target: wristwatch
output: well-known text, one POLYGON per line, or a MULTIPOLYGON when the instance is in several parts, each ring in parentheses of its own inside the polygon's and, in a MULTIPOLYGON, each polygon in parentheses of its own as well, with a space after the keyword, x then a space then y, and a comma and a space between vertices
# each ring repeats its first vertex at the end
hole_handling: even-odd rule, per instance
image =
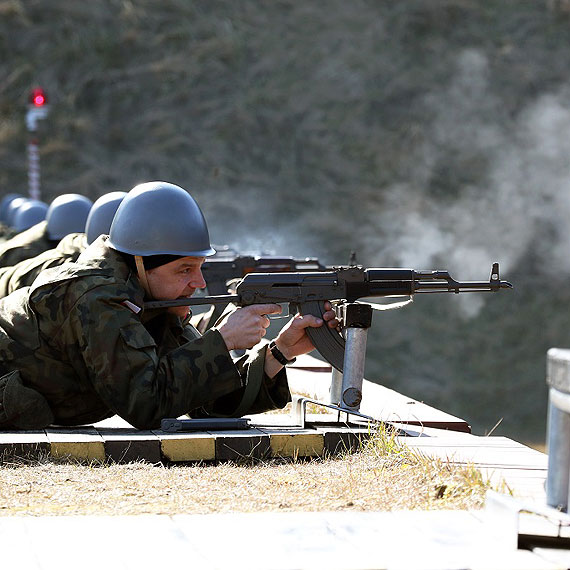
POLYGON ((272 340, 269 345, 269 349, 274 358, 281 364, 284 366, 294 363, 297 359, 295 357, 290 360, 286 358, 276 345, 274 340, 272 340))

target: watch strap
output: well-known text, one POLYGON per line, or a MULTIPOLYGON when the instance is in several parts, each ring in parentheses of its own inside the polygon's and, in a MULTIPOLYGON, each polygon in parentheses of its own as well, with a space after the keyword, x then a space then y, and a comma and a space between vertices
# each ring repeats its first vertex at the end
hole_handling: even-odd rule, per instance
POLYGON ((297 359, 295 357, 290 360, 288 360, 278 348, 276 345, 274 340, 272 340, 269 345, 269 349, 274 358, 281 364, 284 366, 294 363, 297 359))

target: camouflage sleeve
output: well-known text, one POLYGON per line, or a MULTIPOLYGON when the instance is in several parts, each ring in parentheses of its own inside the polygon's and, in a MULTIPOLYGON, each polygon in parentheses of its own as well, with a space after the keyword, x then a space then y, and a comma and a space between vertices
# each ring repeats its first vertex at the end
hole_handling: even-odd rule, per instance
POLYGON ((7 290, 6 294, 9 294, 16 290, 26 286, 31 286, 40 273, 53 267, 58 267, 62 264, 75 261, 80 254, 80 250, 64 252, 56 248, 48 250, 30 259, 23 260, 12 267, 12 272, 5 275, 0 273, 0 296, 5 287, 7 290))
POLYGON ((47 222, 44 221, 24 231, 19 233, 11 239, 1 244, 0 245, 0 267, 6 267, 15 265, 25 259, 29 259, 55 246, 48 239, 46 233, 47 222))
POLYGON ((105 287, 90 290, 70 311, 66 325, 62 331, 64 343, 80 343, 76 355, 80 354, 81 362, 73 363, 76 369, 83 367, 96 391, 112 410, 137 428, 144 429, 157 427, 163 417, 176 417, 241 388, 244 383, 218 331, 210 331, 202 337, 189 341, 159 357, 160 349, 137 315, 123 305, 121 299, 110 297, 105 287))
POLYGON ((12 266, 0 268, 0 298, 4 297, 16 290, 26 286, 30 286, 41 271, 56 266, 61 265, 65 260, 60 257, 56 258, 50 253, 55 250, 49 250, 29 259, 25 259, 12 266))
POLYGON ((214 402, 191 414, 194 417, 205 415, 238 417, 244 415, 260 413, 270 410, 284 407, 291 399, 285 367, 274 378, 269 378, 265 373, 265 357, 268 343, 264 343, 251 350, 236 362, 239 371, 246 379, 245 386, 234 392, 219 398, 214 402), (242 400, 247 386, 260 386, 252 403, 238 413, 238 408, 242 408, 242 400))

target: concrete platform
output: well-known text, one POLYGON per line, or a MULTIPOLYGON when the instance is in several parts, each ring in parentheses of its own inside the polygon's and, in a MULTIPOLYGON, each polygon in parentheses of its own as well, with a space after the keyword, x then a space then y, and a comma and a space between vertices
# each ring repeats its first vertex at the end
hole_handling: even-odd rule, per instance
POLYGON ((569 551, 542 550, 533 552, 517 549, 502 533, 497 534, 490 513, 458 511, 400 511, 390 512, 355 513, 351 512, 235 514, 116 517, 22 517, 0 518, 0 538, 2 542, 2 567, 24 570, 99 570, 103 566, 112 569, 134 570, 183 567, 209 569, 279 570, 286 569, 434 569, 493 569, 532 570, 569 568, 570 562, 569 551))

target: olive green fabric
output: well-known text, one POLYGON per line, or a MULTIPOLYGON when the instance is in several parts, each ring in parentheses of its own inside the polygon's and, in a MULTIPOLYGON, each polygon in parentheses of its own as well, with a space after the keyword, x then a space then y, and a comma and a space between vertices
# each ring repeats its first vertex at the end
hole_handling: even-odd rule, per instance
MULTIPOLYGON (((202 336, 191 326, 163 310, 136 312, 143 304, 143 289, 119 253, 107 247, 107 236, 101 236, 80 255, 77 261, 43 271, 31 287, 25 287, 0 300, 0 372, 3 376, 17 369, 24 387, 35 390, 45 398, 57 424, 72 425, 95 422, 117 414, 136 427, 142 429, 157 428, 164 417, 177 417, 186 413, 198 416, 207 413, 230 415, 238 407, 248 382, 260 383, 259 393, 247 413, 257 413, 284 405, 291 399, 284 370, 271 380, 264 373, 265 345, 251 351, 234 363, 219 332, 214 328, 202 336)), ((23 425, 27 419, 20 414, 17 421, 23 425)))
POLYGON ((32 258, 47 250, 54 248, 58 243, 48 239, 47 232, 47 222, 43 221, 5 241, 0 244, 0 267, 6 267, 15 265, 23 260, 32 258))
POLYGON ((6 224, 2 222, 0 222, 0 243, 2 243, 10 239, 19 233, 11 227, 6 224))
POLYGON ((48 403, 46 399, 37 391, 24 386, 19 375, 19 371, 15 370, 5 375, 0 378, 0 425, 8 425, 20 429, 35 429, 44 427, 52 423, 54 418, 48 403))
POLYGON ((86 237, 84 233, 73 233, 64 237, 58 244, 56 248, 47 250, 34 257, 22 261, 13 266, 4 267, 0 267, 0 298, 4 297, 16 290, 22 287, 31 285, 40 272, 51 267, 55 267, 67 262, 71 262, 75 261, 87 246, 86 237))

